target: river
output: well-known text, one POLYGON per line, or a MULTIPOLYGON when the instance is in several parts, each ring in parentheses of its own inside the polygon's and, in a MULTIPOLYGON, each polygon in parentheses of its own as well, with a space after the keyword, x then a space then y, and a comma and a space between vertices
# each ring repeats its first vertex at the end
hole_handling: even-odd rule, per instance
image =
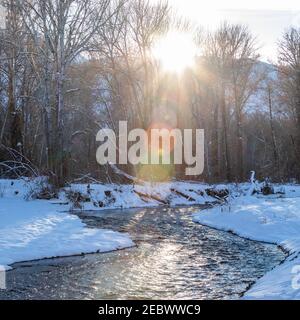
POLYGON ((286 256, 280 249, 273 245, 246 240, 231 234, 202 226, 193 222, 191 218, 192 213, 202 209, 198 207, 186 207, 182 208, 160 208, 113 210, 94 212, 83 212, 78 215, 90 228, 106 228, 129 233, 137 247, 108 253, 85 255, 18 263, 13 265, 14 270, 7 272, 7 291, 0 291, 0 299, 236 299, 256 280, 283 260, 286 256))

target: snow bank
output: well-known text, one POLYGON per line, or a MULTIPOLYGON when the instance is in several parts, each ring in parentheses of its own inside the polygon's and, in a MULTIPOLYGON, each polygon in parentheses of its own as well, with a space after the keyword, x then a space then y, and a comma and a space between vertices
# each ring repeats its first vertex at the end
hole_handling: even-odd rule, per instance
POLYGON ((60 204, 62 200, 37 200, 27 201, 24 199, 30 190, 36 187, 36 181, 22 180, 0 180, 0 264, 6 268, 13 263, 20 261, 71 255, 95 252, 104 252, 123 248, 133 246, 133 243, 127 234, 115 232, 109 230, 93 229, 87 228, 80 220, 77 216, 67 213, 69 206, 60 204))
POLYGON ((277 244, 289 251, 290 255, 284 263, 269 272, 255 283, 245 295, 244 299, 300 299, 300 202, 300 198, 296 196, 300 194, 300 186, 285 186, 286 195, 279 198, 269 197, 242 196, 231 201, 229 205, 218 207, 203 211, 194 215, 194 221, 205 225, 227 231, 231 231, 241 236, 254 240, 263 241, 277 244))
POLYGON ((112 231, 87 228, 76 215, 67 213, 71 210, 93 210, 142 207, 151 207, 166 204, 171 206, 203 204, 217 201, 212 197, 207 195, 205 190, 212 187, 205 184, 197 184, 190 182, 176 182, 139 185, 95 184, 73 184, 60 192, 57 200, 25 200, 47 184, 43 177, 32 180, 28 179, 12 180, 0 180, 0 265, 7 267, 13 263, 20 261, 93 252, 103 252, 133 246, 129 235, 112 231), (79 197, 80 201, 77 206, 70 202, 69 197, 70 193, 79 197))
POLYGON ((206 189, 215 187, 200 183, 198 184, 190 182, 170 182, 166 183, 147 183, 144 185, 128 185, 106 184, 73 184, 69 187, 65 189, 66 193, 70 192, 78 192, 89 201, 81 202, 80 205, 80 210, 99 210, 104 209, 127 208, 154 207, 167 203, 169 206, 192 205, 197 205, 211 203, 216 201, 216 199, 206 194, 206 189))

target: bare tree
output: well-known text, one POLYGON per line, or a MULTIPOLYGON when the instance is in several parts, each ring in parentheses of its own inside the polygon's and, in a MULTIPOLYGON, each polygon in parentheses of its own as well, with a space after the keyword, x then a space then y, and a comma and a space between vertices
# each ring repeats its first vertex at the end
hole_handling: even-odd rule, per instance
POLYGON ((106 16, 105 14, 110 5, 110 0, 84 0, 80 1, 74 0, 57 0, 33 1, 25 0, 18 2, 28 29, 37 43, 44 61, 44 74, 45 90, 44 113, 46 118, 45 123, 46 128, 52 125, 52 134, 53 138, 51 143, 49 136, 49 129, 45 130, 48 152, 50 149, 52 154, 47 157, 52 159, 52 168, 58 179, 58 183, 63 184, 62 177, 67 174, 66 161, 66 142, 63 135, 65 100, 65 87, 67 70, 75 59, 89 50, 90 42, 97 30, 105 25, 110 17, 106 16), (54 76, 55 88, 55 101, 53 109, 49 110, 50 99, 49 94, 50 78, 54 76))
POLYGON ((19 106, 20 106, 20 87, 18 83, 21 79, 24 72, 25 46, 25 35, 22 22, 18 8, 13 0, 3 0, 1 3, 6 11, 5 28, 5 32, 2 33, 2 41, 3 46, 2 50, 3 54, 1 60, 1 70, 2 80, 5 83, 7 96, 7 105, 0 135, 0 145, 3 141, 5 128, 7 128, 7 143, 10 147, 15 148, 22 143, 22 132, 21 134, 22 126, 22 118, 19 106))
MULTIPOLYGON (((297 129, 296 131, 295 144, 295 148, 296 158, 300 159, 299 158, 300 154, 300 29, 292 28, 285 32, 281 40, 278 45, 279 49, 279 58, 278 56, 279 69, 281 72, 283 81, 282 84, 283 84, 282 88, 285 93, 286 98, 293 111, 295 115, 297 129)), ((300 168, 298 163, 297 166, 297 177, 300 178, 300 168)))
MULTIPOLYGON (((232 160, 230 153, 229 124, 231 120, 231 114, 235 114, 236 140, 236 158, 237 176, 240 180, 244 178, 243 167, 243 148, 242 125, 242 119, 243 109, 250 96, 255 90, 255 86, 259 81, 253 79, 253 68, 256 62, 257 57, 255 45, 255 39, 246 27, 241 25, 232 25, 225 22, 215 32, 209 33, 205 42, 205 51, 204 53, 206 61, 210 69, 216 76, 216 82, 218 99, 215 102, 215 143, 221 142, 218 138, 219 126, 219 114, 220 116, 221 129, 223 138, 223 148, 214 148, 216 154, 217 150, 223 149, 223 159, 226 169, 226 180, 232 180, 232 160)), ((220 156, 214 155, 215 160, 220 156)))

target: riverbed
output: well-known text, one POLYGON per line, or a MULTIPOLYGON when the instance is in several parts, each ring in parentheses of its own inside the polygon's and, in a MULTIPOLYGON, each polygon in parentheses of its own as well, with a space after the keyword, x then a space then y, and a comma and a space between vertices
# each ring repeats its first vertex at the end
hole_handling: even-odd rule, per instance
POLYGON ((158 208, 115 210, 105 210, 97 212, 82 212, 78 215, 89 228, 105 228, 129 233, 136 244, 134 248, 111 252, 18 263, 13 265, 13 270, 7 272, 7 290, 0 292, 0 299, 235 299, 239 298, 250 285, 285 259, 285 254, 276 246, 247 240, 228 233, 216 230, 194 223, 191 217, 192 213, 198 212, 201 207, 185 207, 181 208, 158 208))

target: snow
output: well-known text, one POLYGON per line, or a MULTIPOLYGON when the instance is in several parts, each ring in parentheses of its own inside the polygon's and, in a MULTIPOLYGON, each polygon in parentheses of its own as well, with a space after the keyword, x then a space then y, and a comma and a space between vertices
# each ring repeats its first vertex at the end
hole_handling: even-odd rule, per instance
POLYGON ((95 210, 125 208, 161 206, 163 201, 167 201, 169 206, 203 204, 217 200, 206 195, 205 189, 210 186, 203 184, 197 184, 190 182, 175 182, 138 185, 98 184, 73 184, 60 191, 58 199, 48 200, 32 200, 31 195, 48 183, 43 177, 32 179, 27 178, 16 180, 0 179, 0 265, 8 269, 10 265, 16 262, 63 256, 75 255, 83 253, 104 252, 129 247, 134 245, 128 234, 116 232, 109 230, 88 228, 75 214, 71 214, 70 210, 95 210), (80 204, 80 208, 74 206, 67 197, 70 192, 78 192, 89 200, 80 204), (138 193, 148 196, 141 198, 138 193), (185 195, 180 197, 177 192, 185 195))
POLYGON ((9 270, 10 265, 16 262, 61 256, 66 256, 84 253, 103 252, 129 247, 134 245, 129 235, 109 230, 99 229, 91 229, 86 227, 77 216, 68 213, 69 206, 60 204, 61 200, 51 201, 53 200, 25 200, 26 196, 31 189, 36 187, 38 181, 25 180, 0 180, 0 265, 9 270))
POLYGON ((194 221, 201 224, 226 231, 231 231, 238 235, 249 239, 273 243, 279 245, 289 252, 289 257, 280 265, 269 272, 255 283, 244 295, 244 299, 300 299, 300 210, 300 186, 285 186, 285 195, 278 196, 249 196, 249 195, 237 197, 232 200, 228 204, 199 212, 193 216, 194 221))
POLYGON ((157 199, 168 202, 169 206, 190 205, 197 205, 211 203, 217 200, 211 197, 206 194, 205 190, 212 187, 203 183, 196 184, 191 182, 175 182, 155 183, 146 183, 143 185, 134 184, 136 185, 99 184, 72 184, 70 187, 66 188, 66 192, 70 191, 79 192, 91 200, 90 201, 81 203, 81 207, 80 210, 100 210, 105 209, 128 208, 157 207, 163 204, 159 201, 157 199), (136 193, 141 193, 149 196, 149 198, 142 198, 136 193), (186 196, 186 197, 181 196, 174 192, 174 189, 186 196), (111 194, 109 198, 105 194, 108 190, 111 194), (98 205, 100 201, 104 204, 102 207, 98 205))
POLYGON ((231 184, 211 186, 202 183, 186 182, 146 183, 142 185, 94 184, 72 184, 61 191, 57 200, 27 200, 32 191, 38 189, 44 178, 37 179, 0 180, 0 264, 7 269, 15 262, 96 252, 104 252, 129 247, 134 245, 128 234, 121 233, 110 230, 88 228, 75 214, 70 213, 70 209, 74 209, 68 198, 68 192, 79 192, 89 200, 80 203, 80 210, 96 210, 122 208, 145 207, 161 206, 164 201, 170 206, 183 205, 195 205, 216 202, 215 198, 208 196, 206 191, 208 188, 218 190, 229 189, 231 197, 228 203, 204 210, 193 216, 194 221, 211 227, 227 231, 231 231, 241 236, 254 240, 263 241, 280 245, 289 252, 288 258, 280 265, 269 272, 255 283, 244 295, 244 299, 300 299, 300 186, 294 185, 276 186, 274 191, 281 191, 282 195, 265 196, 259 195, 251 196, 249 191, 253 189, 253 184, 231 184))

